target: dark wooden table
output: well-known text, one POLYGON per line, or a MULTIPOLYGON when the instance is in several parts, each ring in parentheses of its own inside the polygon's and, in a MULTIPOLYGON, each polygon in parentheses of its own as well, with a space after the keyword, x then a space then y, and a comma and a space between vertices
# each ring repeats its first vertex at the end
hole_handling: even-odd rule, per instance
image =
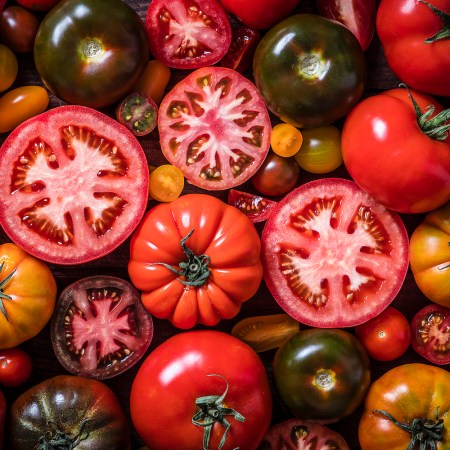
MULTIPOLYGON (((87 264, 69 267, 50 265, 58 284, 59 291, 69 284, 83 277, 93 275, 113 275, 129 280, 126 268, 129 254, 129 242, 127 241, 111 254, 105 257, 87 264)), ((31 354, 34 365, 33 378, 19 388, 3 389, 9 404, 21 393, 35 384, 53 376, 66 373, 54 355, 50 338, 49 325, 39 335, 23 344, 23 348, 31 354)), ((364 96, 369 96, 384 90, 397 87, 399 82, 388 67, 378 38, 375 36, 366 52, 368 75, 364 96)), ((230 331, 235 323, 243 318, 255 315, 264 315, 282 312, 263 283, 254 298, 244 304, 240 314, 231 320, 221 322, 216 328, 226 332, 230 331)), ((411 273, 409 272, 402 288, 393 303, 409 320, 422 307, 429 303, 416 285, 411 273)), ((126 372, 114 378, 104 381, 119 397, 124 409, 129 417, 129 393, 132 381, 140 365, 139 363, 126 372)), ((355 413, 330 426, 342 434, 352 450, 359 448, 357 433, 358 423, 361 412, 361 407, 355 413)), ((42 85, 34 67, 32 55, 19 55, 19 75, 13 87, 25 85, 42 85)), ((427 362, 410 349, 400 359, 387 363, 372 361, 371 371, 373 380, 396 365, 412 362, 427 362)), ((149 164, 156 166, 165 162, 159 148, 157 130, 147 136, 139 139, 148 157, 149 164)), ((169 337, 181 331, 173 327, 168 321, 154 319, 154 338, 148 351, 149 353, 169 337)), ((274 424, 290 416, 274 393, 274 424)), ((410 235, 423 218, 423 215, 401 215, 410 235)), ((149 1, 128 0, 128 2, 144 20, 149 1)), ((317 12, 313 0, 302 0, 296 12, 317 12)), ((260 354, 271 379, 271 364, 274 354, 274 350, 260 354)), ((173 70, 168 89, 186 74, 180 71, 173 70)), ((343 166, 342 167, 327 176, 350 178, 343 166)), ((318 177, 302 171, 299 185, 318 177)), ((137 449, 144 444, 133 429, 133 448, 137 449)), ((50 108, 64 104, 61 100, 51 96, 50 108)), ((228 192, 215 192, 211 194, 226 201, 228 192)), ((254 192, 250 183, 246 183, 238 188, 245 191, 254 192)), ((202 191, 187 184, 183 193, 202 191)), ((10 241, 0 229, 0 243, 10 241)), ((0 145, 8 135, 0 134, 0 145)), ((8 0, 7 5, 14 4, 13 0, 8 0)), ((103 111, 112 116, 112 111, 107 110, 103 111)), ((250 70, 246 75, 252 78, 250 70)), ((263 230, 260 224, 257 229, 263 230)), ((279 122, 274 118, 274 123, 279 122)), ((154 205, 150 202, 149 207, 154 205)))

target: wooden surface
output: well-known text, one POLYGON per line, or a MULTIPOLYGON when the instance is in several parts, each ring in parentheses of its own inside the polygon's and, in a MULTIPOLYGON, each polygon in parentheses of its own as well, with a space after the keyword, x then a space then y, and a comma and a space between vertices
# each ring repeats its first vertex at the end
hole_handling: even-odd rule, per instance
MULTIPOLYGON (((69 284, 83 277, 93 275, 114 275, 128 280, 126 268, 129 252, 128 241, 106 257, 84 265, 67 267, 50 265, 57 280, 59 291, 69 284)), ((38 336, 23 344, 23 348, 30 352, 34 365, 33 378, 24 385, 18 388, 3 389, 9 404, 22 392, 33 385, 55 375, 66 373, 54 355, 50 338, 48 325, 38 336)), ((381 46, 376 36, 366 52, 368 71, 365 96, 398 86, 398 81, 386 64, 381 46)), ((248 316, 272 314, 282 312, 263 283, 255 297, 243 305, 242 311, 236 318, 223 322, 216 328, 228 332, 236 322, 248 316)), ((402 289, 393 304, 410 319, 422 307, 429 303, 417 287, 409 271, 402 289)), ((138 363, 120 376, 104 381, 118 396, 128 416, 129 406, 128 402, 130 386, 140 364, 138 363)), ((358 423, 361 412, 361 407, 353 415, 331 426, 346 439, 351 449, 359 448, 357 436, 358 423)), ((19 60, 19 75, 13 87, 25 85, 42 85, 34 67, 32 55, 20 55, 19 60)), ((148 158, 148 163, 155 166, 165 162, 159 149, 157 130, 147 137, 139 138, 148 158)), ((402 358, 390 363, 381 363, 372 361, 371 371, 373 380, 394 366, 414 361, 426 362, 410 348, 402 358)), ((172 335, 179 332, 167 321, 154 319, 154 337, 148 353, 172 335)), ((289 417, 274 392, 274 423, 289 417)), ((401 215, 410 234, 423 218, 423 215, 401 215)), ((128 0, 130 4, 144 20, 149 0, 128 0)), ((296 12, 316 12, 313 0, 303 0, 296 12)), ((274 354, 273 350, 260 354, 271 377, 271 364, 274 354)), ((184 76, 183 72, 174 70, 168 89, 184 76)), ((349 178, 346 169, 342 167, 328 175, 349 178)), ((319 177, 302 172, 299 180, 299 184, 319 177)), ((133 450, 144 444, 133 429, 133 450)), ((61 105, 62 101, 52 96, 50 107, 61 105)), ((220 192, 212 194, 226 201, 228 192, 220 192)), ((201 191, 187 184, 184 193, 201 191)), ((249 182, 238 189, 254 192, 249 182)), ((0 243, 10 241, 0 229, 0 243)), ((0 134, 0 145, 4 140, 7 134, 0 134)), ((9 0, 6 5, 15 3, 9 0)), ((257 229, 263 229, 260 224, 257 229)), ((108 115, 113 111, 107 110, 108 115)), ((250 71, 247 76, 252 77, 250 71)), ((150 208, 154 203, 149 203, 150 208)))

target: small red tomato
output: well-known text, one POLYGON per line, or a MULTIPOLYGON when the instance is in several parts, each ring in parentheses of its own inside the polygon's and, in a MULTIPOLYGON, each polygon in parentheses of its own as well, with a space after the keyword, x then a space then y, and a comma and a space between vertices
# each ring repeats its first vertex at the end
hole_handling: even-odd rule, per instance
POLYGON ((29 379, 31 375, 33 367, 32 360, 29 354, 19 347, 0 350, 0 385, 8 387, 15 387, 21 385, 29 379))
POLYGON ((405 353, 409 346, 411 336, 409 323, 405 316, 398 310, 393 307, 389 306, 377 316, 362 324, 355 327, 355 333, 365 348, 371 358, 380 361, 391 361, 398 358, 405 353))
POLYGON ((56 4, 60 2, 60 0, 17 0, 17 4, 18 3, 25 8, 32 10, 41 11, 48 11, 53 8, 56 4))

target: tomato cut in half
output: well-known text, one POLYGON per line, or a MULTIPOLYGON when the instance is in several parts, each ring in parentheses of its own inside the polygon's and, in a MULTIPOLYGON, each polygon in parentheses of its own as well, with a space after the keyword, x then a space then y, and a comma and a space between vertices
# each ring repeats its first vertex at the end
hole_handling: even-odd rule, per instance
POLYGON ((92 276, 74 282, 62 291, 51 324, 51 333, 53 348, 58 359, 65 369, 74 374, 99 379, 105 379, 118 375, 136 363, 144 354, 150 345, 153 335, 153 319, 145 310, 140 300, 140 293, 129 283, 122 279, 110 276, 92 276))
POLYGON ((416 313, 411 322, 411 345, 416 352, 423 357, 434 364, 443 365, 450 363, 450 309, 440 305, 433 304, 425 307, 416 313))
POLYGON ((169 67, 181 69, 194 69, 211 65, 219 61, 226 53, 230 46, 232 33, 230 23, 227 15, 219 2, 215 0, 152 0, 149 5, 146 17, 146 28, 148 36, 150 50, 154 57, 169 67))
POLYGON ((229 190, 228 204, 235 207, 245 214, 253 223, 262 222, 267 220, 277 202, 258 195, 252 194, 234 189, 229 190))
POLYGON ((111 118, 90 108, 81 106, 61 106, 31 118, 13 130, 0 149, 0 170, 3 175, 0 182, 0 224, 10 239, 29 253, 45 261, 60 264, 80 264, 105 256, 125 241, 137 225, 146 210, 148 195, 148 164, 143 149, 131 132, 111 118))
POLYGON ((356 326, 376 316, 390 304, 402 286, 408 267, 408 238, 405 226, 398 215, 389 211, 359 188, 353 181, 336 178, 327 178, 307 183, 290 192, 274 209, 266 224, 262 234, 264 277, 269 289, 276 300, 285 311, 300 322, 312 326, 326 328, 356 326))
POLYGON ((170 163, 180 168, 189 182, 194 185, 209 190, 223 190, 242 184, 254 174, 263 162, 269 150, 271 127, 269 115, 263 101, 254 84, 234 70, 221 67, 207 67, 195 71, 182 80, 164 97, 159 109, 158 126, 162 151, 170 163))

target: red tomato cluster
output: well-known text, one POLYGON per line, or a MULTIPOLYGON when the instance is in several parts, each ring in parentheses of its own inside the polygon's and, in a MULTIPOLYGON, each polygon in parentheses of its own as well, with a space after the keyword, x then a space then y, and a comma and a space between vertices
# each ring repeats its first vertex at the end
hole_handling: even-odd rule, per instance
POLYGON ((450 0, 201 0, 0 0, 0 448, 90 448, 134 450, 143 444, 152 449, 295 450, 299 448, 445 449, 450 446, 450 311, 450 129, 449 38, 450 0))

